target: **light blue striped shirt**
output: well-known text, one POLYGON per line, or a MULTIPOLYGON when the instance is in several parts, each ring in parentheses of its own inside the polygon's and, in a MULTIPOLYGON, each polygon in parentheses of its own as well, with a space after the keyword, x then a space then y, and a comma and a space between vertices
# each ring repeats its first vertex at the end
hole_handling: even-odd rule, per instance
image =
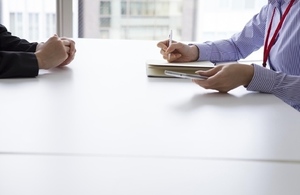
MULTIPOLYGON (((260 64, 258 65, 254 64, 254 75, 251 81, 247 87, 247 90, 252 91, 256 91, 273 94, 299 111, 300 111, 300 0, 296 0, 286 18, 280 31, 277 39, 269 54, 268 63, 269 68, 263 68, 260 64)), ((283 13, 291 0, 269 0, 268 4, 262 8, 260 12, 249 21, 241 32, 234 35, 229 40, 221 40, 212 42, 208 42, 196 44, 200 51, 199 61, 202 60, 208 60, 215 62, 234 61, 245 58, 250 54, 263 46, 274 8, 275 6, 277 8, 274 16, 272 28, 269 40, 271 39, 283 13)))

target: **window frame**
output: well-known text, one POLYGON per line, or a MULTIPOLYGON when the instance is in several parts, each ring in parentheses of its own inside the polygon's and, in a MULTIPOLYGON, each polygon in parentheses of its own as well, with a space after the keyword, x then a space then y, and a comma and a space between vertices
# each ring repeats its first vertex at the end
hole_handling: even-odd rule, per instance
POLYGON ((73 0, 56 0, 56 9, 57 19, 56 17, 57 23, 57 32, 58 36, 65 37, 73 37, 73 0))

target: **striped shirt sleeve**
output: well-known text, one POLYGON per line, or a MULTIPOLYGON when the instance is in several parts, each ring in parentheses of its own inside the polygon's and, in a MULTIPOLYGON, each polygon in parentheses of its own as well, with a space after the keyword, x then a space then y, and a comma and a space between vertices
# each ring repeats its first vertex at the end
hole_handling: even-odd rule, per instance
POLYGON ((299 111, 300 111, 300 76, 289 75, 285 73, 281 72, 276 72, 269 69, 263 68, 262 66, 256 65, 254 63, 254 75, 251 81, 247 87, 247 90, 252 91, 257 91, 267 93, 271 93, 293 107, 299 111))

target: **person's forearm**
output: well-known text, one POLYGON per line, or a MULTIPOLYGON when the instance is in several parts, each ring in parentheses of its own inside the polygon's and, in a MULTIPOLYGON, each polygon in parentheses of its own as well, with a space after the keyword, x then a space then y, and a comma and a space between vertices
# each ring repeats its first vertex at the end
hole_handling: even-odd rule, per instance
POLYGON ((271 93, 290 105, 300 111, 300 76, 287 75, 287 74, 280 72, 276 72, 262 67, 258 65, 254 65, 254 74, 252 80, 247 87, 247 90, 253 91, 257 91, 267 93, 271 93))
POLYGON ((197 44, 198 49, 199 47, 200 54, 198 60, 199 61, 205 61, 218 62, 235 61, 239 60, 241 58, 238 53, 237 49, 233 43, 229 40, 219 40, 221 41, 207 42, 201 44, 197 44))
POLYGON ((30 52, 0 52, 0 78, 7 78, 28 77, 34 77, 38 75, 38 71, 39 71, 37 60, 35 54, 30 52))
POLYGON ((35 52, 36 48, 36 47, 38 43, 34 42, 31 43, 24 39, 22 39, 16 36, 14 36, 9 32, 7 30, 3 25, 0 25, 0 50, 3 51, 16 51, 31 52, 35 52))

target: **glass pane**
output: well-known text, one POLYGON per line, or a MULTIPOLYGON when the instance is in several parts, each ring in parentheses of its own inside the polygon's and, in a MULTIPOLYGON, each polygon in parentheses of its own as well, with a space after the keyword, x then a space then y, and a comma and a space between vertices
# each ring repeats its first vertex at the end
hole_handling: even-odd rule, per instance
POLYGON ((54 34, 56 33, 56 0, 1 0, 0 13, 1 13, 0 20, 1 24, 5 25, 12 34, 31 41, 44 41, 54 34))
MULTIPOLYGON (((167 38, 170 29, 173 29, 174 39, 178 40, 191 41, 212 40, 229 37, 234 33, 240 31, 246 22, 256 13, 257 13, 266 2, 259 0, 194 0, 190 1, 184 0, 73 0, 74 19, 73 30, 74 37, 89 38, 132 39, 137 39, 158 40, 167 38)), ((56 33, 56 0, 0 0, 0 10, 1 8, 0 20, 13 34, 30 40, 34 39, 43 40, 56 33)))
POLYGON ((10 14, 9 12, 10 19, 9 23, 11 28, 10 27, 11 32, 14 32, 14 34, 23 34, 23 14, 19 12, 11 12, 10 14))
POLYGON ((240 31, 249 19, 260 10, 262 6, 266 3, 259 0, 194 0, 190 1, 184 0, 73 0, 74 8, 74 16, 79 16, 73 20, 78 22, 75 34, 83 38, 99 38, 122 39, 136 39, 157 40, 166 39, 171 28, 174 34, 174 39, 188 41, 212 40, 224 38, 227 38, 236 32, 240 31))

